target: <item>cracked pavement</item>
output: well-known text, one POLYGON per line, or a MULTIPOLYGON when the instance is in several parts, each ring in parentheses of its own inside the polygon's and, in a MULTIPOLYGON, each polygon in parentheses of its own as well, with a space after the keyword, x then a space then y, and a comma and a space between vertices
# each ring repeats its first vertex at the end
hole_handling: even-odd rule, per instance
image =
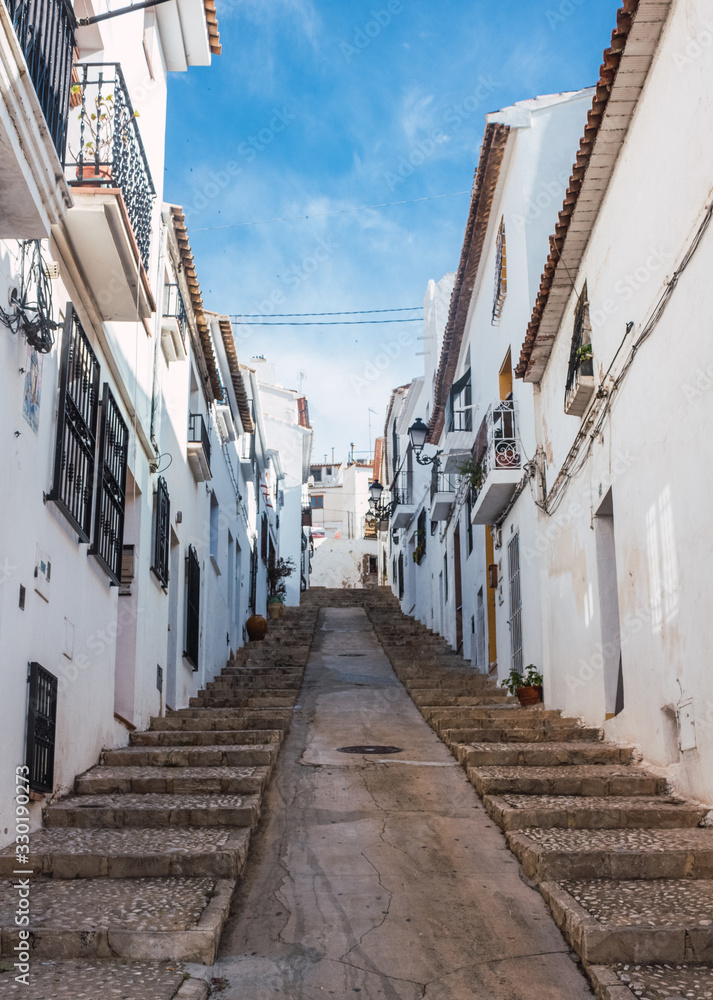
POLYGON ((269 792, 212 976, 228 981, 220 1000, 271 1000, 280 995, 295 1000, 361 995, 360 1000, 579 1000, 593 996, 538 893, 521 879, 518 865, 462 771, 416 709, 393 672, 362 608, 323 609, 297 710, 269 792), (403 752, 387 757, 340 754, 338 746, 396 744, 403 752))

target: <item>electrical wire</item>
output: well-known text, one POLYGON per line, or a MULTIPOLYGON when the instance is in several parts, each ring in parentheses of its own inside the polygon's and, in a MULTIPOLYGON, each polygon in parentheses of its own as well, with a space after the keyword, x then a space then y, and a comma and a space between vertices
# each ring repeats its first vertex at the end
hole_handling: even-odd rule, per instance
MULTIPOLYGON (((371 320, 327 321, 289 322, 269 322, 241 324, 242 325, 258 327, 263 326, 313 326, 318 325, 323 326, 366 325, 415 322, 422 323, 423 317, 416 317, 414 318, 371 320)), ((231 318, 235 323, 240 324, 240 320, 231 318)))
POLYGON ((415 199, 364 206, 358 206, 351 208, 320 213, 315 213, 290 217, 286 217, 257 221, 191 229, 191 233, 250 227, 281 222, 300 221, 337 215, 384 208, 464 195, 471 195, 471 190, 455 192, 432 196, 427 196, 415 199))
POLYGON ((231 314, 230 318, 238 320, 246 318, 278 318, 312 316, 362 315, 367 314, 401 312, 419 310, 423 308, 422 306, 417 306, 413 307, 405 307, 390 309, 357 310, 349 311, 327 312, 311 312, 288 314, 231 314))

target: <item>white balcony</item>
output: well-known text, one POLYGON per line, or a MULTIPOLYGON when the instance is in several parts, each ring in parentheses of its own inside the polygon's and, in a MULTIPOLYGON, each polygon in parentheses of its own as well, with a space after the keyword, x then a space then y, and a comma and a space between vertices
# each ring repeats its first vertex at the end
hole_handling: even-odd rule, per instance
POLYGON ((593 372, 593 362, 591 357, 572 369, 570 377, 565 394, 565 413, 569 415, 583 416, 596 389, 595 378, 593 372))
POLYGON ((199 414, 191 414, 189 418, 189 428, 187 448, 187 459, 196 482, 204 482, 212 479, 212 474, 210 466, 211 450, 209 435, 203 416, 199 414))
POLYGON ((0 6, 0 239, 24 239, 47 238, 53 225, 59 224, 71 202, 68 188, 61 175, 69 107, 74 36, 71 6, 63 0, 42 0, 32 4, 6 0, 0 6))
POLYGON ((408 473, 401 473, 397 477, 391 492, 392 501, 396 503, 391 520, 391 525, 393 529, 405 528, 411 521, 415 513, 416 508, 413 497, 412 475, 408 473))
POLYGON ((431 521, 443 521, 448 519, 454 503, 458 477, 444 473, 434 466, 432 472, 430 517, 431 521))
POLYGON ((490 407, 478 431, 473 454, 480 467, 481 477, 471 515, 472 524, 489 525, 495 523, 507 507, 522 477, 522 462, 517 431, 516 404, 510 399, 490 407))

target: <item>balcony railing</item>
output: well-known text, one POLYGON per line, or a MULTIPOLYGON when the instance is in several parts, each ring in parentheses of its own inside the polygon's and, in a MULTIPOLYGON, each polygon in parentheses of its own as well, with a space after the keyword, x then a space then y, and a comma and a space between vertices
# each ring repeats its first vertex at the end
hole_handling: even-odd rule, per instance
POLYGON ((78 81, 72 89, 78 103, 70 116, 64 174, 71 185, 117 189, 121 191, 144 268, 148 269, 152 223, 152 212, 156 194, 138 125, 137 114, 133 108, 119 63, 87 63, 76 66, 78 81))
POLYGON ((166 283, 164 286, 164 292, 163 315, 176 318, 180 325, 182 334, 185 340, 185 334, 187 322, 187 312, 180 287, 177 283, 166 283))
POLYGON ((409 506, 413 504, 413 478, 412 473, 406 473, 398 474, 391 492, 391 499, 398 505, 409 506))
POLYGON ((447 474, 439 470, 437 465, 432 466, 431 478, 430 497, 432 501, 437 493, 455 493, 459 477, 455 475, 447 474))
POLYGON ((55 148, 61 161, 64 160, 71 89, 71 81, 74 39, 74 15, 68 0, 5 0, 5 5, 11 18, 18 41, 21 48, 55 148))
POLYGON ((202 445, 205 458, 208 468, 210 468, 211 446, 208 432, 204 418, 201 414, 190 414, 189 419, 189 428, 188 439, 189 443, 198 443, 202 445))
POLYGON ((479 463, 483 481, 492 470, 521 469, 521 455, 518 449, 517 418, 516 407, 514 400, 507 400, 490 406, 477 433, 473 453, 475 460, 479 463))

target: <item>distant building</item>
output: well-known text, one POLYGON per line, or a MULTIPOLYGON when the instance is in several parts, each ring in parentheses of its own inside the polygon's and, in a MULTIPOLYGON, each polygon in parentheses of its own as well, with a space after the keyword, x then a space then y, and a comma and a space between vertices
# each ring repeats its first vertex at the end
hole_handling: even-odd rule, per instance
POLYGON ((312 526, 311 530, 314 553, 312 561, 311 585, 330 587, 360 587, 377 585, 379 580, 377 532, 374 523, 367 518, 369 506, 369 487, 373 479, 373 463, 351 461, 340 465, 334 463, 310 465, 309 492, 312 526))

